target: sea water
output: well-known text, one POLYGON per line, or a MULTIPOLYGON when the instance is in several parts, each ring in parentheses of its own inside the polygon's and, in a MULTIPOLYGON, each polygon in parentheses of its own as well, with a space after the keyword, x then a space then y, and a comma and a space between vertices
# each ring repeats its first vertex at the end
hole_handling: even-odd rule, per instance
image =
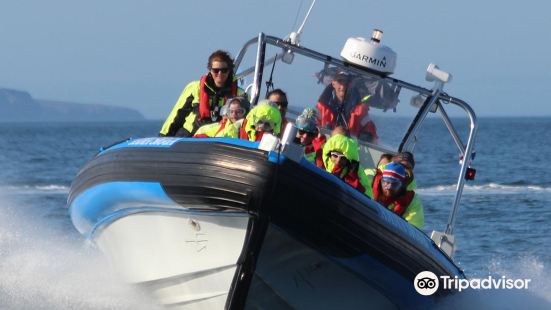
MULTIPOLYGON (((78 171, 100 148, 130 137, 157 136, 161 121, 147 121, 131 123, 26 123, 0 124, 0 309, 152 309, 156 307, 139 289, 122 283, 103 256, 74 229, 68 215, 66 201, 71 182, 78 171)), ((457 243, 455 261, 470 278, 501 277, 531 279, 530 288, 525 292, 497 291, 474 297, 467 293, 456 297, 449 302, 457 308, 477 306, 488 308, 509 308, 519 306, 544 307, 551 304, 551 172, 547 158, 551 152, 551 144, 546 134, 551 131, 551 118, 480 118, 473 167, 477 169, 476 179, 466 184, 454 231, 457 243)), ((443 126, 435 120, 428 120, 421 130, 415 150, 417 190, 424 203, 427 235, 433 230, 445 230, 454 196, 459 166, 459 151, 443 126)), ((460 132, 465 125, 459 122, 460 132)))

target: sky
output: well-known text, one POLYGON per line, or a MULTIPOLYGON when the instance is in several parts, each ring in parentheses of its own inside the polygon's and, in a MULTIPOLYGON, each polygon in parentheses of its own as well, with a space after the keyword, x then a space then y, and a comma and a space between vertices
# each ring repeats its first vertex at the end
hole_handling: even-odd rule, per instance
MULTIPOLYGON (((225 49, 236 55, 245 42, 263 32, 270 35, 284 37, 299 26, 310 4, 309 0, 265 1, 261 0, 209 1, 160 0, 19 0, 15 1, 1 0, 0 5, 0 87, 29 91, 34 98, 87 103, 96 103, 136 108, 149 119, 165 119, 184 86, 206 72, 207 57, 214 49, 225 49)), ((542 0, 509 1, 485 0, 443 1, 439 0, 349 1, 318 0, 306 25, 301 40, 303 46, 337 57, 347 37, 369 37, 374 27, 384 30, 383 42, 397 52, 398 58, 394 77, 429 88, 430 84, 424 81, 426 66, 432 62, 453 75, 453 81, 445 87, 445 91, 470 103, 479 116, 551 116, 551 18, 551 2, 542 0)))

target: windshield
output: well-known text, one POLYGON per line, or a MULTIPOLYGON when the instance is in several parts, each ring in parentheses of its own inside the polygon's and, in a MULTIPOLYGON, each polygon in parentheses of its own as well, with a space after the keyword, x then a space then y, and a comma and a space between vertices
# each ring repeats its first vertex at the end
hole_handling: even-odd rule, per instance
MULTIPOLYGON (((306 108, 314 108, 318 113, 319 126, 328 134, 335 126, 342 125, 348 128, 350 135, 359 141, 360 149, 360 162, 364 167, 375 168, 381 154, 402 151, 414 151, 417 141, 418 133, 425 119, 438 114, 451 135, 453 141, 459 150, 460 167, 455 196, 445 233, 451 235, 467 173, 474 158, 474 141, 477 129, 476 116, 472 109, 466 102, 442 92, 443 86, 448 80, 434 74, 437 65, 431 64, 426 74, 427 80, 435 82, 432 91, 391 77, 384 78, 366 69, 360 68, 328 55, 322 54, 304 47, 293 45, 283 40, 260 33, 257 39, 250 40, 235 58, 236 71, 242 87, 246 89, 254 103, 266 97, 268 90, 275 88, 285 91, 290 105, 283 117, 291 121, 306 108), (446 111, 449 105, 458 108, 468 117, 469 130, 464 143, 446 111), (256 52, 245 53, 256 45, 256 52), (336 123, 331 127, 325 123, 336 123), (339 118, 341 111, 345 117, 339 118)), ((439 244, 442 240, 434 240, 439 244)), ((439 147, 438 142, 434 146, 439 147)))
MULTIPOLYGON (((320 60, 308 54, 286 53, 281 47, 268 44, 266 48, 262 81, 259 91, 259 98, 263 100, 270 89, 282 89, 287 95, 289 107, 285 118, 292 120, 306 108, 311 107, 317 111, 321 129, 329 132, 339 125, 349 129, 352 136, 363 142, 367 142, 373 147, 380 147, 382 151, 397 151, 404 136, 425 98, 414 92, 400 87, 390 79, 384 79, 347 65, 339 61, 336 63, 320 60), (415 106, 410 103, 416 95, 418 99, 415 106), (274 64, 273 59, 278 57, 274 64)), ((248 88, 250 93, 254 77, 253 70, 257 54, 249 52, 242 60, 237 74, 241 77, 240 81, 243 88, 248 88)))

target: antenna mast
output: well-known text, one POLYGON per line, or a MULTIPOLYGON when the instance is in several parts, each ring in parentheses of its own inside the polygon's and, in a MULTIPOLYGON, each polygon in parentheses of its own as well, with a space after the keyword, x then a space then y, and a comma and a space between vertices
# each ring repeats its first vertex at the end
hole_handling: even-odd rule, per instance
POLYGON ((289 42, 294 45, 299 45, 299 38, 302 32, 306 22, 315 4, 316 0, 313 0, 301 25, 297 31, 298 32, 291 32, 289 35, 289 42))

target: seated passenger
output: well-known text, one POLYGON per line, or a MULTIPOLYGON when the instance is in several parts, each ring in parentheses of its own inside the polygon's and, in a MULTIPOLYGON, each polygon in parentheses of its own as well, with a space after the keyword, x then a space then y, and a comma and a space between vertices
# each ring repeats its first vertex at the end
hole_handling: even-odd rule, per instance
POLYGON ((382 174, 383 169, 384 171, 384 166, 392 161, 393 155, 394 154, 386 153, 382 153, 380 157, 378 163, 377 163, 375 168, 369 168, 365 169, 365 173, 369 176, 374 176, 377 174, 382 174))
POLYGON ((319 133, 319 129, 317 128, 316 111, 311 108, 306 108, 297 118, 294 126, 298 129, 297 134, 297 142, 304 146, 304 157, 318 167, 324 169, 322 154, 322 149, 326 139, 325 135, 319 133))
POLYGON ((392 157, 392 161, 397 162, 401 164, 406 168, 407 178, 407 190, 413 190, 417 188, 416 181, 414 177, 413 171, 415 164, 414 158, 412 153, 407 151, 399 153, 398 154, 392 157))
POLYGON ((377 170, 381 171, 381 173, 384 169, 385 165, 391 162, 393 157, 393 155, 389 153, 384 153, 382 154, 381 154, 380 158, 377 164, 377 170))
POLYGON ((414 191, 406 190, 406 170, 401 164, 394 162, 386 164, 382 173, 375 176, 372 181, 373 199, 382 205, 403 218, 411 224, 419 228, 423 228, 424 224, 424 214, 423 207, 420 200, 414 191))
POLYGON ((278 109, 281 115, 282 120, 281 129, 282 133, 286 127, 287 123, 288 125, 288 121, 286 118, 286 114, 288 105, 288 101, 286 93, 283 90, 279 89, 274 89, 267 94, 266 99, 274 104, 278 109))
POLYGON ((357 142, 353 139, 344 135, 336 134, 327 140, 323 148, 323 161, 326 171, 336 176, 354 188, 370 197, 372 196, 371 188, 368 177, 365 174, 363 168, 360 167, 359 158, 359 151, 357 142))
POLYGON ((332 130, 331 135, 332 136, 339 134, 347 136, 350 136, 348 130, 342 126, 337 126, 332 130))
POLYGON ((229 99, 222 109, 221 114, 223 115, 223 119, 219 122, 201 126, 197 131, 194 136, 199 138, 210 137, 223 137, 238 138, 239 134, 239 128, 250 106, 249 101, 244 97, 235 97, 230 99, 229 99))
POLYGON ((280 133, 281 127, 281 115, 277 108, 274 107, 266 101, 260 103, 248 113, 239 131, 239 138, 251 141, 260 141, 264 133, 270 133, 276 136, 280 133))
POLYGON ((369 107, 366 103, 361 101, 359 94, 353 89, 348 89, 350 82, 350 76, 344 72, 338 72, 335 76, 331 84, 327 86, 321 95, 318 101, 317 108, 319 112, 319 123, 322 128, 333 129, 338 126, 342 126, 348 129, 350 135, 369 142, 376 143, 378 138, 375 124, 369 119, 369 107))

